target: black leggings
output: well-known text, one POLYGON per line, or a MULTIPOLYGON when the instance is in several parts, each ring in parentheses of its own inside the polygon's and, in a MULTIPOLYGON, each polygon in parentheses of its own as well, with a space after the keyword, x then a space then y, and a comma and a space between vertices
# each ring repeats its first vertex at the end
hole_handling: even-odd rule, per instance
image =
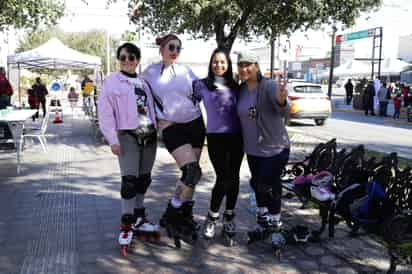
POLYGON ((281 152, 271 157, 256 157, 258 156, 247 155, 248 163, 251 174, 250 186, 255 191, 257 206, 260 207, 267 207, 270 214, 276 214, 280 213, 281 207, 281 202, 282 188, 280 179, 283 169, 287 163, 289 158, 289 149, 285 149, 281 152))
POLYGON ((239 191, 239 173, 243 155, 243 141, 240 133, 212 133, 207 135, 207 140, 209 157, 210 159, 216 174, 216 182, 212 191, 212 195, 210 207, 210 210, 214 212, 218 212, 223 199, 226 195, 226 210, 232 210, 235 208, 239 191))

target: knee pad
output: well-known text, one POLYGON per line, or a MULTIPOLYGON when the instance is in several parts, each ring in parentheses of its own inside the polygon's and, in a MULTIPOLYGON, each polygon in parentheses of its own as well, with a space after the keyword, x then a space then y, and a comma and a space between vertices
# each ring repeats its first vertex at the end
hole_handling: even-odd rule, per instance
POLYGON ((199 181, 201 177, 201 169, 198 163, 199 162, 193 162, 185 165, 181 168, 182 172, 182 176, 180 180, 187 186, 193 188, 196 186, 199 181))
POLYGON ((122 176, 121 193, 121 197, 124 199, 131 199, 135 197, 137 193, 136 187, 138 178, 135 176, 129 175, 125 175, 127 176, 122 176))
POLYGON ((137 181, 135 186, 137 194, 145 194, 147 190, 150 185, 152 180, 151 179, 151 174, 149 173, 147 174, 143 174, 137 178, 137 181))

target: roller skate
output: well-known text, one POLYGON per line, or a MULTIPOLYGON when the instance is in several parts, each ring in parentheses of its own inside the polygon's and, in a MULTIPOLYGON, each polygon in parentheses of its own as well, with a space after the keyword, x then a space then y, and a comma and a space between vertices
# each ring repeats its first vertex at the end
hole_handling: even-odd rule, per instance
POLYGON ((118 239, 121 249, 121 254, 122 256, 126 256, 128 247, 129 247, 133 239, 133 230, 132 226, 134 221, 134 216, 131 214, 124 214, 121 219, 121 221, 120 234, 118 239))
POLYGON ((272 247, 275 257, 277 257, 280 261, 280 254, 281 250, 286 244, 286 239, 280 229, 276 231, 274 231, 271 235, 271 243, 272 247))
POLYGON ((204 225, 203 236, 205 247, 208 247, 212 239, 214 239, 216 232, 216 227, 218 218, 219 220, 219 216, 218 213, 216 217, 213 217, 209 212, 206 220, 204 225))
POLYGON ((233 213, 224 212, 223 217, 223 225, 222 234, 225 245, 229 246, 233 246, 234 244, 235 243, 234 238, 236 234, 236 225, 234 221, 235 214, 232 212, 233 213))
POLYGON ((143 239, 146 240, 154 240, 159 241, 160 239, 160 233, 158 225, 152 223, 147 220, 147 217, 145 213, 145 208, 140 208, 138 209, 134 209, 134 217, 136 221, 135 222, 132 226, 134 233, 135 238, 139 240, 143 239))
POLYGON ((165 227, 169 238, 174 238, 174 243, 177 248, 181 248, 181 240, 182 240, 190 244, 194 243, 197 239, 197 232, 199 228, 198 224, 193 220, 193 215, 192 211, 194 203, 193 201, 187 201, 189 202, 184 202, 180 208, 174 208, 170 202, 169 203, 165 213, 162 217, 160 221, 160 226, 165 227))
POLYGON ((267 213, 257 216, 257 224, 256 228, 252 231, 247 232, 249 237, 248 244, 251 244, 257 241, 262 241, 267 239, 271 236, 271 244, 274 251, 276 257, 280 258, 280 249, 287 243, 281 231, 281 227, 282 223, 278 220, 275 219, 267 213))

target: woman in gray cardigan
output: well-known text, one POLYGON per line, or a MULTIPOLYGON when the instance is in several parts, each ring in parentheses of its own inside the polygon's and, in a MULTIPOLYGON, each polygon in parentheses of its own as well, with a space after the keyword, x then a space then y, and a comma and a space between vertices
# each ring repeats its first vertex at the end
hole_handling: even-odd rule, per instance
POLYGON ((242 82, 237 109, 241 124, 244 143, 244 150, 246 154, 251 175, 250 184, 256 196, 257 208, 257 228, 249 233, 250 240, 262 239, 266 235, 272 235, 272 243, 277 246, 281 235, 279 231, 281 224, 280 220, 281 202, 281 184, 280 179, 281 173, 289 158, 290 144, 284 121, 289 109, 287 101, 287 91, 283 83, 278 83, 261 75, 257 58, 253 53, 243 52, 238 55, 238 73, 242 82))

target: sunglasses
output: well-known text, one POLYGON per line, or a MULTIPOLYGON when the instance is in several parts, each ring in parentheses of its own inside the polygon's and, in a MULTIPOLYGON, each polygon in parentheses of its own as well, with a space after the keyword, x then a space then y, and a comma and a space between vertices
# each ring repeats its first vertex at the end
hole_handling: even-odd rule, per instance
POLYGON ((181 46, 173 44, 169 44, 168 47, 168 49, 170 52, 174 52, 176 50, 177 53, 180 53, 182 48, 181 47, 181 46))
POLYGON ((119 58, 119 60, 123 62, 126 61, 127 58, 130 62, 134 62, 136 60, 136 56, 134 55, 120 55, 119 58))

